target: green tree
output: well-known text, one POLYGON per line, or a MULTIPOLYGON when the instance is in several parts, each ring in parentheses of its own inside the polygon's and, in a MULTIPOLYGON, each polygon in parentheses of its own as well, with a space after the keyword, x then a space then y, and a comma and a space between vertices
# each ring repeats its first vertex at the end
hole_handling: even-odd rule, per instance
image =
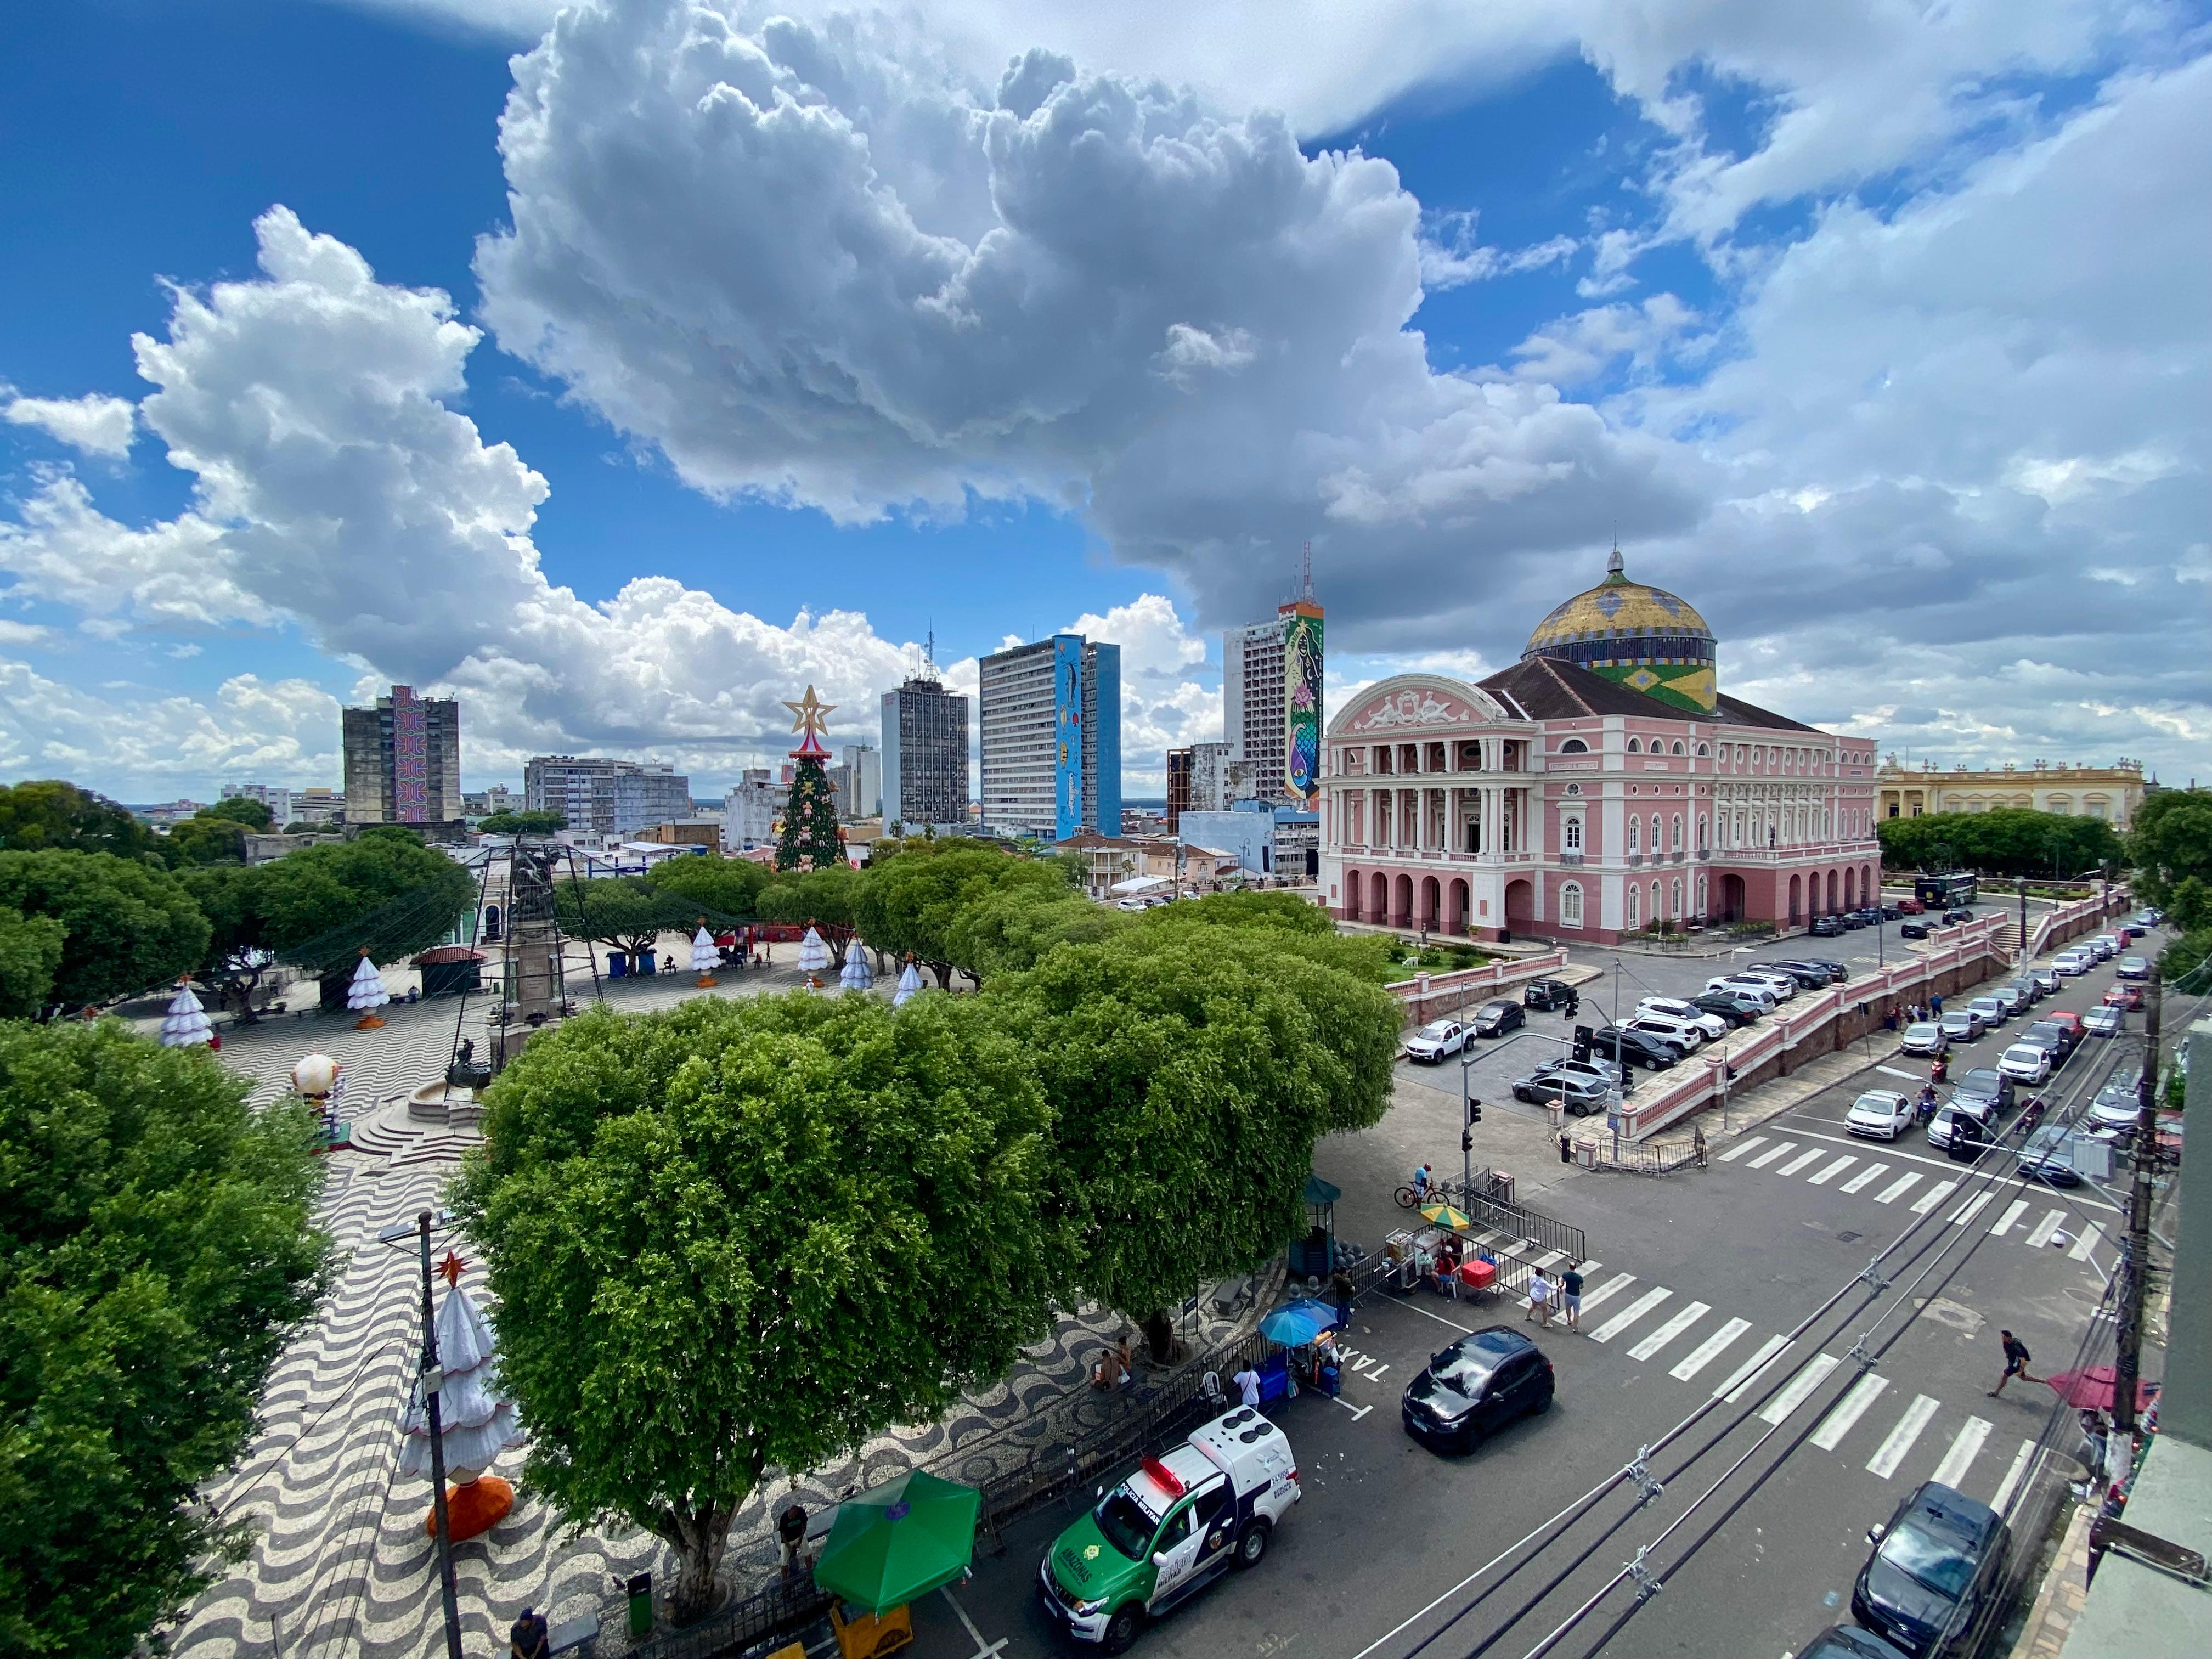
POLYGON ((1346 973, 1371 984, 1381 985, 1407 977, 1400 956, 1404 945, 1394 936, 1381 933, 1340 934, 1326 911, 1293 893, 1257 891, 1216 894, 1160 907, 1145 913, 1144 926, 1162 935, 1190 936, 1196 948, 1204 949, 1200 932, 1233 928, 1265 940, 1273 948, 1346 973))
POLYGON ((1060 944, 1098 942, 1139 923, 1135 915, 1096 903, 1073 891, 1055 891, 1041 884, 1024 884, 994 889, 959 908, 946 931, 945 947, 954 959, 968 966, 981 981, 1032 967, 1060 944))
POLYGON ((758 915, 756 906, 759 894, 773 880, 773 872, 763 865, 749 860, 710 854, 665 859, 649 869, 645 878, 659 890, 680 895, 690 904, 734 921, 751 920, 758 915))
POLYGON ((266 805, 244 797, 228 797, 210 806, 201 809, 193 815, 197 820, 212 819, 234 822, 256 833, 266 833, 273 823, 273 813, 266 805))
POLYGON ((177 878, 142 861, 103 853, 52 850, 36 852, 0 852, 0 906, 27 916, 46 916, 62 925, 66 933, 51 993, 53 999, 74 1008, 152 989, 199 964, 209 938, 209 922, 177 878))
POLYGON ((157 841, 152 830, 113 801, 63 781, 46 780, 0 787, 0 849, 24 851, 63 850, 108 853, 134 859, 156 852, 157 841))
POLYGON ((301 848, 256 871, 264 944, 270 951, 325 980, 343 979, 353 973, 360 946, 368 946, 374 959, 386 963, 441 942, 477 901, 477 878, 442 853, 398 826, 374 826, 353 840, 301 848))
POLYGON ((798 759, 777 847, 775 866, 779 871, 826 869, 845 861, 843 838, 838 818, 836 793, 827 778, 819 757, 803 753, 798 759))
POLYGON ((656 1534, 677 1551, 679 1617, 704 1609, 733 1513, 774 1467, 801 1471, 846 1453, 891 1424, 927 1419, 975 1381, 1000 1376, 1046 1328, 1052 1243, 1041 1219, 1048 1112, 1022 1054, 975 1001, 932 999, 896 1014, 878 1000, 799 996, 690 1002, 670 1012, 628 1018, 595 1010, 532 1043, 489 1092, 486 1146, 468 1160, 456 1194, 501 1308, 502 1372, 532 1431, 527 1484, 574 1522, 617 1516, 656 1534))
POLYGON ((48 1005, 55 977, 62 960, 68 932, 63 923, 49 916, 27 916, 0 908, 0 1019, 33 1018, 48 1005))
POLYGON ((794 924, 819 924, 827 933, 836 966, 843 966, 845 949, 854 929, 858 896, 865 882, 860 873, 842 861, 830 866, 803 872, 781 872, 761 891, 757 901, 757 911, 762 920, 794 924))
POLYGON ((1081 1292, 1146 1321, 1156 1352, 1166 1346, 1168 1310, 1206 1278, 1251 1269, 1279 1250, 1300 1222, 1300 1195, 1320 1137, 1372 1126, 1387 1109, 1401 1010, 1381 988, 1285 950, 1271 929, 1220 927, 1175 931, 1134 927, 1100 944, 1054 949, 1033 970, 1003 980, 981 997, 1032 1056, 1046 1097, 1056 1109, 1053 1220, 1076 1237, 1069 1271, 1081 1292))
POLYGON ((507 811, 488 815, 476 826, 483 833, 510 836, 548 836, 567 828, 565 815, 550 811, 507 811))
POLYGON ((642 877, 629 876, 556 883, 556 919, 566 936, 598 942, 635 957, 655 949, 659 934, 672 931, 690 932, 696 911, 681 894, 665 891, 642 877))
POLYGON ((1984 812, 1956 812, 1877 820, 1876 830, 1886 868, 1934 872, 1962 867, 1989 875, 2071 879, 2118 860, 2122 850, 2118 838, 2105 819, 2005 807, 1984 812))
POLYGON ((245 826, 233 819, 198 815, 172 825, 161 844, 161 854, 165 862, 173 869, 221 864, 242 865, 245 858, 245 826))
POLYGON ((854 923, 869 945, 897 955, 911 954, 932 969, 941 988, 947 988, 956 969, 979 978, 981 970, 973 963, 962 960, 955 946, 956 927, 963 910, 998 890, 1028 886, 1056 896, 1070 891, 1062 866, 1015 855, 994 847, 955 839, 907 841, 895 854, 871 862, 854 906, 854 923))
POLYGON ((262 975, 274 963, 264 906, 270 866, 218 864, 180 870, 177 877, 209 921, 210 936, 197 975, 214 993, 220 1005, 246 1021, 255 1018, 252 1000, 262 975))
POLYGON ((2212 927, 2212 792, 2164 790, 2147 797, 2137 810, 2127 847, 2127 858, 2136 872, 2132 888, 2139 897, 2167 911, 2175 924, 2190 933, 2212 927))
POLYGON ((168 1051, 109 1020, 94 1026, 0 1024, 0 1651, 52 1656, 124 1656, 155 1620, 217 1577, 212 1566, 244 1553, 246 1528, 217 1521, 195 1503, 199 1485, 234 1465, 248 1443, 269 1368, 313 1309, 329 1273, 326 1243, 311 1226, 319 1177, 308 1116, 296 1106, 247 1109, 248 1085, 201 1051, 168 1051))

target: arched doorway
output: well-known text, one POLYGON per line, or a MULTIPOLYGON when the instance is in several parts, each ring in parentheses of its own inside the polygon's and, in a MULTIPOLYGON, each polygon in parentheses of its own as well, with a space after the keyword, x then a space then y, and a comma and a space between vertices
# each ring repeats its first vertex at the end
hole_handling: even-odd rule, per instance
POLYGON ((1468 883, 1463 878, 1454 878, 1450 884, 1449 897, 1448 931, 1454 935, 1464 935, 1469 932, 1469 890, 1468 883))
POLYGON ((1368 921, 1386 926, 1389 921, 1388 906, 1388 878, 1382 872, 1377 872, 1370 877, 1370 898, 1366 913, 1368 921))
MULTIPOLYGON (((1832 912, 1838 908, 1839 887, 1838 872, 1832 870, 1826 873, 1827 909, 1832 912)), ((1820 879, 1816 872, 1814 881, 1820 879)))
POLYGON ((499 942, 501 939, 502 917, 500 906, 494 904, 486 905, 483 914, 482 935, 485 942, 499 942))
POLYGON ((1793 927, 1802 921, 1802 877, 1793 873, 1789 884, 1787 922, 1793 927))
POLYGON ((1509 930, 1521 930, 1533 926, 1534 890, 1533 883, 1525 878, 1516 878, 1507 884, 1504 892, 1505 925, 1509 930))
POLYGON ((1412 880, 1409 875, 1401 874, 1395 879, 1395 902, 1391 917, 1392 925, 1401 927, 1412 926, 1413 896, 1412 880))
POLYGON ((1419 924, 1425 929, 1432 933, 1441 931, 1441 886, 1437 878, 1431 876, 1424 878, 1421 886, 1421 903, 1419 924))
POLYGON ((1847 868, 1843 873, 1844 909, 1848 910, 1857 908, 1857 900, 1856 895, 1856 870, 1847 868))
POLYGON ((1721 886, 1723 910, 1721 920, 1724 922, 1731 923, 1745 920, 1746 890, 1743 878, 1738 874, 1728 873, 1723 875, 1721 886))
POLYGON ((1344 915, 1346 921, 1358 921, 1362 919, 1362 900, 1364 894, 1364 878, 1356 869, 1346 872, 1344 915))

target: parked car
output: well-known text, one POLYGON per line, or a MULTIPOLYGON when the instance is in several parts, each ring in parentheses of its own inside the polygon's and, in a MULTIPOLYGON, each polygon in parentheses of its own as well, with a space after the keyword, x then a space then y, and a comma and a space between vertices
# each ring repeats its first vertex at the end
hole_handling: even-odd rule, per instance
POLYGON ((1822 1631, 1796 1650, 1796 1659, 1908 1659, 1900 1650, 1875 1633, 1854 1626, 1834 1626, 1822 1631))
POLYGON ((1936 1021, 1922 1021, 1908 1024, 1899 1040, 1900 1051, 1906 1054, 1932 1057, 1948 1052, 1948 1042, 1941 1025, 1936 1021))
POLYGON ((1820 916, 1813 919, 1809 925, 1808 933, 1813 937, 1837 937, 1842 935, 1846 930, 1841 921, 1836 916, 1820 916))
POLYGON ((1972 921, 1975 914, 1971 908, 1960 907, 1945 912, 1942 920, 1945 926, 1958 925, 1972 921))
POLYGON ((2162 919, 2160 912, 2152 908, 2147 908, 2138 912, 2134 918, 2135 924, 2147 929, 2158 926, 2162 919))
POLYGON ((1507 1000, 1496 1000, 1485 1004, 1474 1015, 1471 1023, 1474 1035, 1486 1038, 1498 1037, 1511 1030, 1525 1027, 1526 1018, 1522 1004, 1507 1000))
POLYGON ((1782 998, 1773 985, 1764 981, 1753 981, 1733 975, 1723 975, 1708 981, 1705 988, 1706 994, 1729 995, 1752 1000, 1762 1012, 1771 1012, 1782 998))
POLYGON ((2033 1086, 2040 1085, 2047 1079, 2052 1069, 2052 1060, 2050 1052, 2042 1046, 2022 1042, 2008 1046, 1999 1057, 1998 1068, 2002 1074, 2019 1083, 2033 1086))
POLYGON ((1924 923, 1907 921, 1900 924, 1899 931, 1900 939, 1923 940, 1929 937, 1931 928, 1924 923))
POLYGON ((2077 1044, 2085 1034, 2082 1016, 2069 1010, 2051 1010, 2045 1016, 2046 1019, 2064 1028, 2072 1035, 2077 1044))
POLYGON ((1407 1038, 1405 1045, 1407 1060, 1427 1063, 1440 1063, 1449 1055, 1462 1052, 1469 1037, 1469 1029, 1466 1023, 1456 1019, 1444 1019, 1429 1023, 1407 1038))
POLYGON ((1926 907, 1923 902, 1917 897, 1904 897, 1898 901, 1894 908, 1900 915, 1915 916, 1923 914, 1926 907))
POLYGON ((2085 1117, 2090 1130, 2117 1139, 2130 1138, 2139 1125, 2140 1103, 2137 1096, 2137 1079, 2132 1077, 2124 1081, 2117 1079, 2099 1091, 2085 1117))
POLYGON ((1060 1533, 1039 1565, 1038 1600, 1049 1619, 1066 1634, 1117 1655, 1127 1649, 1145 1622, 1216 1581, 1231 1565, 1249 1569, 1262 1559, 1275 1527, 1302 1497, 1294 1455, 1280 1429, 1248 1407, 1207 1423, 1166 1454, 1144 1458, 1142 1468, 1101 1498, 1097 1506, 1060 1533))
POLYGON ((1524 1008, 1539 1011, 1573 1011, 1578 1006, 1579 998, 1575 988, 1564 981, 1553 979, 1536 979, 1523 988, 1522 999, 1524 1008))
POLYGON ((1875 1550, 1856 1579, 1851 1595, 1852 1616, 1917 1659, 1966 1650, 1983 1608, 2000 1590, 2010 1542, 2009 1529, 1995 1510, 1948 1486, 1931 1481, 1917 1488, 1900 1504, 1888 1523, 1870 1529, 1867 1535, 1875 1550))
POLYGON ((1763 961, 1752 965, 1758 970, 1781 973, 1787 975, 1802 988, 1814 989, 1825 988, 1834 979, 1826 967, 1807 961, 1789 960, 1785 961, 1763 961))
POLYGON ((1807 957, 1793 959, 1827 970, 1832 982, 1840 982, 1850 976, 1849 970, 1843 963, 1829 958, 1807 957))
POLYGON ((2030 969, 2030 975, 2034 981, 2040 993, 2045 995, 2055 994, 2060 988, 2061 976, 2053 967, 2039 967, 2030 969))
POLYGON ((1595 1034, 1593 1048, 1595 1054, 1625 1066, 1640 1066, 1652 1071, 1668 1069, 1680 1062, 1681 1052, 1676 1045, 1635 1030, 1608 1028, 1595 1034))
POLYGON ((1884 919, 1880 906, 1863 906, 1849 915, 1862 926, 1879 926, 1884 919))
POLYGON ((2075 1167, 2074 1144, 2082 1137, 2081 1130, 2066 1125, 2049 1124, 2035 1130, 2020 1147, 2016 1159, 2016 1175, 2058 1188, 2081 1185, 2081 1176, 2075 1167))
POLYGON ((1967 1005, 1970 1010, 1980 1017, 1986 1029, 1994 1029, 2004 1023, 2008 1015, 2001 1000, 1993 994, 1972 998, 1967 1005))
POLYGON ((1688 1006, 1720 1018, 1734 1029, 1740 1029, 1754 1022, 1761 1011, 1747 999, 1740 999, 1709 993, 1690 999, 1688 1006))
POLYGON ((2107 1039, 2118 1036, 2124 1028, 2124 1016, 2121 1010, 2112 1007, 2100 1006, 2088 1012, 2082 1018, 2085 1030, 2088 1036, 2107 1039))
POLYGON ((2019 1038, 2019 1042, 2042 1046, 2050 1055, 2054 1070, 2073 1054, 2077 1039, 2068 1027, 2055 1021, 2038 1020, 2019 1038))
POLYGON ((1705 1041, 1717 1040, 1734 1028, 1730 1022, 1685 1001, 1660 996, 1647 996, 1640 1000, 1636 1012, 1638 1016, 1658 1015, 1693 1027, 1705 1041))
POLYGON ((2144 1006, 2144 993, 2142 986, 2125 982, 2117 982, 2108 988, 2101 1000, 2104 1006, 2120 1009, 2124 1012, 2141 1012, 2144 1006))
POLYGON ((2021 975, 2010 982, 2009 988, 2018 994, 2023 1009, 2031 1007, 2043 997, 2045 992, 2032 974, 2023 972, 2021 975))
POLYGON ((1946 1008, 1939 1022, 1948 1041, 1956 1043, 1972 1042, 1984 1035, 1986 1028, 1981 1018, 1970 1008, 1946 1008))
POLYGON ((1559 1071, 1591 1079, 1626 1093, 1634 1088, 1632 1073, 1625 1073, 1611 1060, 1595 1057, 1585 1061, 1565 1056, 1544 1061, 1534 1068, 1534 1074, 1540 1076, 1559 1071))
POLYGON ((1672 1044, 1684 1058, 1704 1047, 1705 1035, 1699 1029, 1685 1022, 1671 1019, 1663 1016, 1639 1014, 1624 1022, 1626 1030, 1641 1033, 1656 1041, 1672 1044))
POLYGON ((1902 907, 1902 902, 1885 903, 1879 907, 1882 918, 1887 921, 1897 921, 1905 913, 1902 907))
POLYGON ((2142 956, 2131 955, 2123 957, 2116 966, 2117 977, 2124 981, 2141 981, 2148 978, 2148 964, 2147 959, 2142 956))
POLYGON ((2094 963, 2094 957, 2089 953, 2070 949, 2054 957, 2052 967, 2057 974, 2064 977, 2078 977, 2087 973, 2094 963))
POLYGON ((1556 1389, 1552 1363, 1534 1341, 1512 1326, 1498 1325, 1475 1331, 1435 1353, 1401 1396, 1401 1420, 1408 1434, 1419 1443, 1442 1449, 1468 1450, 1480 1439, 1522 1416, 1543 1413, 1550 1408, 1556 1389))
POLYGON ((1996 988, 1989 994, 1998 1003, 2003 1018, 2008 1019, 2020 1012, 2030 1000, 2016 985, 2009 984, 1996 988))
POLYGON ((1967 1071, 1953 1086, 1951 1099, 1954 1104, 1962 1101, 1974 1104, 1978 1115, 1986 1122, 1996 1112, 2010 1109, 2014 1104, 2015 1091, 2012 1079, 1998 1069, 1982 1066, 1967 1071))
POLYGON ((1772 988, 1778 1000, 1787 1001, 1794 998, 1799 988, 1799 983, 1794 975, 1753 963, 1739 969, 1729 977, 1735 981, 1765 985, 1772 988))
POLYGON ((1848 1110, 1845 1125, 1848 1133, 1892 1141, 1912 1126, 1917 1114, 1913 1102, 1902 1093, 1887 1090, 1872 1090, 1861 1094, 1848 1110))
POLYGON ((2124 948, 2126 941, 2121 935, 2109 932, 2094 936, 2089 942, 2100 961, 2107 960, 2119 955, 2124 948))
POLYGON ((1612 1090, 1602 1079, 1562 1070, 1533 1073, 1516 1080, 1510 1086, 1515 1098, 1528 1104, 1547 1106, 1557 1100, 1570 1115, 1583 1116, 1606 1111, 1612 1090))

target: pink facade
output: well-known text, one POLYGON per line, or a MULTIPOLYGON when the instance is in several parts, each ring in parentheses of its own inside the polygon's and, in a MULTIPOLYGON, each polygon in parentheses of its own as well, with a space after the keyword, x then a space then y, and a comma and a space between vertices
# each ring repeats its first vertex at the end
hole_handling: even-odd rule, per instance
POLYGON ((1444 934, 1612 941, 1662 922, 1686 927, 1748 919, 1786 927, 1873 900, 1878 878, 1874 742, 1820 732, 1723 696, 1710 715, 1682 712, 1571 665, 1527 659, 1480 686, 1431 674, 1399 677, 1367 690, 1332 722, 1325 737, 1321 887, 1332 912, 1342 918, 1444 934))

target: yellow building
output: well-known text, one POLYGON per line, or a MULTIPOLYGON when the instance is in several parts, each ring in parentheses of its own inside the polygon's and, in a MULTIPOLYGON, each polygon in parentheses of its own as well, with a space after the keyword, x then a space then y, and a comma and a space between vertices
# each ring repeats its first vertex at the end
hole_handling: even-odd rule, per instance
POLYGON ((1899 768, 1893 753, 1877 770, 1878 811, 1883 818, 2018 808, 2106 819, 2120 830, 2127 830, 2146 793, 2141 762, 2124 757, 2107 768, 2039 761, 2025 769, 2009 763, 1996 769, 1937 769, 1928 763, 1917 769, 1899 768))

